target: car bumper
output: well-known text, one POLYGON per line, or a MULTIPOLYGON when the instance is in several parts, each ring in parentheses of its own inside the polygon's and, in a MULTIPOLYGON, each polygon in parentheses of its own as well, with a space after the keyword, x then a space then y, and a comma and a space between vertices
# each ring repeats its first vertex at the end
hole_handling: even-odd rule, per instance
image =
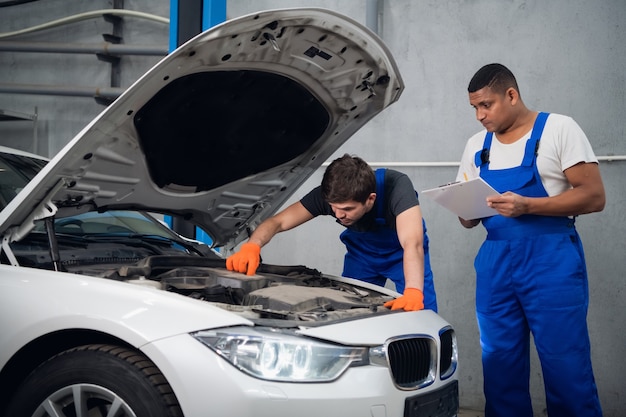
POLYGON ((424 416, 449 417, 455 416, 458 409, 458 394, 457 383, 454 378, 444 381, 438 379, 430 386, 415 391, 403 391, 394 387, 388 368, 376 366, 366 366, 351 368, 337 380, 329 383, 279 383, 253 378, 241 372, 189 335, 185 334, 157 341, 141 348, 155 363, 168 380, 178 399, 185 416, 201 417, 214 415, 292 417, 296 415, 303 417, 317 417, 321 415, 349 417, 353 416, 392 417, 420 417, 424 416), (405 406, 410 410, 405 415, 405 406))

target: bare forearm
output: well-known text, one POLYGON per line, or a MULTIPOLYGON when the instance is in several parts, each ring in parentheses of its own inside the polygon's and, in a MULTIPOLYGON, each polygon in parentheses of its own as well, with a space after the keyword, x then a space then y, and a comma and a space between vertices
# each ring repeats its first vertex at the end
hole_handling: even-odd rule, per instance
POLYGON ((404 250, 403 265, 405 280, 405 288, 416 288, 423 291, 424 287, 424 257, 423 246, 422 246, 404 250))
POLYGON ((506 192, 500 196, 488 197, 487 201, 489 206, 497 210, 499 214, 509 217, 515 217, 526 214, 531 214, 549 216, 574 216, 603 210, 606 198, 603 184, 597 164, 593 163, 581 163, 563 171, 572 187, 559 195, 548 197, 526 197, 510 192, 506 192))
POLYGON ((299 201, 291 205, 274 216, 269 218, 260 224, 255 230, 250 237, 249 242, 257 244, 262 247, 270 241, 276 234, 293 228, 313 218, 313 217, 299 201))
POLYGON ((531 214, 553 216, 572 216, 602 211, 605 204, 605 196, 603 188, 581 187, 568 190, 557 196, 552 197, 534 198, 524 197, 525 214, 531 214))
POLYGON ((261 247, 265 246, 276 234, 282 231, 279 223, 272 218, 270 218, 264 222, 259 225, 254 231, 250 237, 248 242, 257 244, 261 247))
POLYGON ((573 216, 600 211, 604 208, 605 201, 604 188, 594 189, 591 187, 578 187, 566 191, 559 195, 551 197, 526 197, 511 192, 507 192, 497 197, 488 199, 489 206, 495 208, 499 214, 508 217, 516 217, 527 214, 550 216, 573 216))

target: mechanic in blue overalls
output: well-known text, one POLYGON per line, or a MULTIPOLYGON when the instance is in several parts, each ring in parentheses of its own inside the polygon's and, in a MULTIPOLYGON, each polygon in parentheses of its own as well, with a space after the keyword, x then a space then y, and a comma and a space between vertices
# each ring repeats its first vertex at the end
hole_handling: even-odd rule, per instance
POLYGON ((383 306, 396 310, 412 311, 426 309, 438 311, 428 249, 428 239, 417 196, 411 181, 405 174, 389 169, 379 169, 375 171, 361 158, 347 154, 331 162, 324 174, 321 186, 316 187, 300 200, 260 224, 239 251, 228 258, 226 264, 228 269, 251 275, 255 273, 260 261, 260 249, 278 233, 294 228, 320 215, 334 216, 337 222, 347 228, 340 237, 347 250, 344 260, 344 276, 384 286, 388 278, 393 281, 397 290, 402 296, 387 302, 383 306))
POLYGON ((475 259, 476 281, 476 306, 482 351, 486 417, 533 417, 533 410, 529 390, 530 365, 529 350, 531 331, 538 352, 544 380, 548 415, 552 417, 597 417, 602 415, 591 363, 590 344, 586 319, 589 297, 584 253, 574 222, 576 216, 603 210, 605 202, 605 194, 597 159, 585 134, 575 121, 567 116, 534 112, 524 106, 514 75, 502 64, 489 64, 479 70, 469 83, 469 100, 485 130, 468 139, 457 176, 459 181, 480 176, 502 195, 487 198, 486 204, 494 208, 497 214, 488 218, 470 220, 460 219, 464 227, 471 228, 482 222, 488 234, 475 259))

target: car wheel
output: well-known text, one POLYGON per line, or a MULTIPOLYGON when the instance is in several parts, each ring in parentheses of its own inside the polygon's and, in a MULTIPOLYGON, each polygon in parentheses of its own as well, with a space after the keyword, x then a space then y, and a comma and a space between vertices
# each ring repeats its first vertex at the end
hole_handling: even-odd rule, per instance
POLYGON ((126 417, 179 417, 183 416, 175 395, 165 378, 153 363, 144 355, 134 350, 123 347, 107 345, 88 345, 68 350, 55 356, 34 370, 19 388, 8 409, 7 416, 56 417, 103 417, 107 416, 126 417))

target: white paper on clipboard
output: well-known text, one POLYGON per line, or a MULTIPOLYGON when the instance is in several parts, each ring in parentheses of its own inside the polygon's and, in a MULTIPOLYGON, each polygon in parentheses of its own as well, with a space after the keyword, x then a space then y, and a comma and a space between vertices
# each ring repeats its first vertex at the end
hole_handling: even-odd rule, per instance
POLYGON ((453 183, 422 191, 419 195, 428 197, 465 220, 470 220, 493 216, 497 214, 496 210, 488 206, 486 202, 486 196, 501 195, 480 177, 471 180, 453 183))

